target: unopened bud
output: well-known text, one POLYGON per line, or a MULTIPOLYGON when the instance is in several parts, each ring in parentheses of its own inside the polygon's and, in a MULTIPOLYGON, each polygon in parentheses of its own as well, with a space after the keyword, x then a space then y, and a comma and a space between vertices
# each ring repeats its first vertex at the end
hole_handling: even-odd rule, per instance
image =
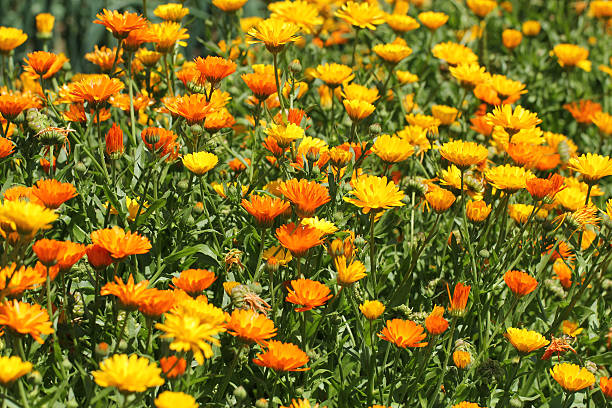
POLYGON ((233 394, 237 401, 244 401, 248 396, 247 392, 243 386, 238 386, 238 387, 234 389, 233 394))
POLYGON ((182 179, 184 180, 180 180, 177 184, 178 189, 181 191, 185 192, 189 188, 189 184, 188 180, 182 179))
POLYGON ((289 64, 289 69, 294 75, 300 73, 302 70, 302 66, 299 60, 295 59, 289 64))
POLYGON ((381 125, 377 123, 373 123, 369 128, 369 132, 371 136, 378 136, 382 131, 381 125))

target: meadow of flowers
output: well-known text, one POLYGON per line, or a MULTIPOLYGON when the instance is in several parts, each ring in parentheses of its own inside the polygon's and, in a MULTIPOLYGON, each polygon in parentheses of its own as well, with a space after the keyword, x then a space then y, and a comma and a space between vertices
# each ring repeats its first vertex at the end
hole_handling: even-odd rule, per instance
POLYGON ((393 1, 291 0, 270 2, 227 0, 162 4, 145 0, 128 8, 102 9, 85 24, 104 33, 84 56, 58 43, 58 26, 70 25, 49 13, 36 14, 34 22, 5 21, 0 32, 0 405, 7 407, 144 407, 427 408, 532 407, 555 408, 612 406, 612 186, 612 1, 547 2, 519 0, 393 1), (77 59, 87 73, 72 69, 77 59))

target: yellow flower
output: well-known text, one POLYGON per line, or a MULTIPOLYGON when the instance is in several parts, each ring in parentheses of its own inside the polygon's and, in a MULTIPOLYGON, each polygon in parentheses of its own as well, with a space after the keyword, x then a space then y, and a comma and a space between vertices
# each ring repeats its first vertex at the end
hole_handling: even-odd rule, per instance
POLYGON ((571 158, 569 162, 569 168, 580 173, 584 182, 591 185, 597 183, 601 178, 612 175, 612 160, 610 157, 597 154, 588 153, 580 156, 571 158))
POLYGON ((317 78, 324 82, 329 86, 333 88, 337 87, 341 84, 351 81, 355 76, 352 71, 350 67, 345 65, 334 63, 325 63, 325 64, 317 66, 313 75, 317 78))
POLYGON ((0 26, 0 53, 5 55, 14 49, 21 45, 27 40, 28 36, 20 29, 15 28, 11 27, 0 26))
MULTIPOLYGON (((141 209, 140 206, 140 197, 136 197, 135 199, 129 198, 131 197, 126 196, 126 208, 128 212, 128 218, 130 221, 134 221, 140 208, 140 214, 143 214, 150 205, 147 201, 143 201, 141 209)), ((111 206, 110 214, 120 214, 115 208, 111 206)), ((109 204, 108 202, 104 206, 106 209, 109 204)))
POLYGON ((585 368, 574 364, 566 363, 562 363, 554 366, 550 371, 551 375, 564 390, 571 392, 579 391, 592 385, 595 383, 595 376, 585 368))
MULTIPOLYGON (((525 224, 534 210, 534 206, 522 204, 518 204, 510 204, 508 207, 508 213, 511 218, 520 224, 525 224)), ((540 219, 544 219, 548 216, 548 212, 544 209, 539 209, 535 215, 540 219)))
POLYGON ((412 114, 412 113, 405 116, 406 120, 410 125, 417 126, 421 128, 425 129, 429 132, 434 135, 438 135, 438 126, 440 125, 440 121, 432 116, 421 114, 412 114))
POLYGON ((379 44, 375 45, 372 49, 380 58, 387 62, 391 64, 396 64, 405 58, 412 54, 412 49, 406 45, 394 43, 390 43, 388 44, 379 44))
POLYGON ((281 1, 272 3, 268 5, 268 8, 271 12, 270 18, 280 20, 297 25, 306 34, 311 34, 316 31, 316 27, 322 25, 324 20, 320 17, 317 9, 314 4, 301 0, 295 1, 281 1))
POLYGON ((198 408, 199 406, 196 401, 195 398, 190 395, 181 392, 163 391, 155 400, 155 404, 156 408, 198 408))
POLYGON ((472 142, 467 142, 460 140, 456 140, 454 141, 448 142, 441 146, 439 150, 440 153, 443 158, 454 164, 461 170, 465 170, 473 165, 482 163, 488 158, 488 150, 485 146, 472 142))
POLYGON ((484 221, 488 217, 492 210, 491 205, 487 205, 484 201, 480 200, 475 201, 469 201, 466 205, 466 215, 468 219, 472 222, 477 223, 484 221))
POLYGON ((248 36, 247 43, 251 44, 258 43, 263 43, 270 52, 275 54, 281 51, 286 44, 297 41, 300 37, 296 35, 299 30, 297 25, 280 20, 271 18, 262 21, 248 31, 248 36))
POLYGON ((190 38, 186 28, 182 27, 178 22, 165 21, 159 24, 153 24, 149 26, 150 30, 156 36, 158 41, 155 44, 157 52, 164 53, 168 53, 174 49, 176 45, 185 46, 186 42, 180 41, 190 38))
POLYGON ((604 112, 596 112, 592 118, 592 122, 598 127, 599 131, 608 136, 612 135, 612 115, 604 112))
POLYGON ((529 111, 518 105, 513 110, 511 105, 506 104, 494 108, 493 112, 487 114, 485 122, 491 126, 500 126, 511 135, 513 135, 522 129, 528 129, 534 127, 542 122, 537 116, 537 114, 529 111))
POLYGON ((427 28, 433 31, 437 29, 443 25, 448 21, 449 16, 441 12, 428 11, 426 12, 419 13, 418 18, 427 28))
POLYGON ((517 47, 521 43, 522 39, 522 34, 520 31, 513 29, 507 29, 502 32, 502 41, 505 47, 509 49, 513 49, 517 47))
POLYGON ((345 84, 342 88, 342 97, 349 100, 361 100, 371 104, 375 102, 379 97, 378 93, 378 89, 374 88, 368 88, 364 86, 356 84, 345 84))
POLYGON ((396 70, 396 75, 401 84, 408 84, 417 82, 419 79, 418 75, 412 73, 408 71, 404 71, 398 70, 397 72, 396 70))
POLYGON ((279 147, 284 148, 288 147, 294 141, 298 139, 302 139, 304 136, 304 129, 292 123, 287 124, 289 125, 272 124, 263 131, 275 140, 279 147))
POLYGON ((563 67, 572 67, 576 66, 590 73, 591 67, 591 62, 587 59, 589 54, 588 50, 580 46, 572 44, 558 44, 553 49, 553 54, 557 57, 559 64, 563 67))
POLYGON ((499 166, 490 169, 485 172, 485 176, 486 178, 492 186, 509 194, 511 194, 521 189, 526 188, 526 182, 528 178, 532 178, 535 176, 530 171, 523 168, 510 165, 505 165, 499 166))
POLYGON ((483 18, 496 8, 497 4, 495 0, 467 0, 466 4, 474 13, 481 18, 483 18))
POLYGON ((155 15, 163 20, 168 21, 179 22, 189 13, 189 9, 184 7, 183 8, 183 4, 173 3, 159 5, 154 11, 155 15))
POLYGON ((335 16, 342 19, 355 27, 362 28, 366 28, 372 30, 376 30, 376 26, 385 23, 385 13, 379 8, 377 3, 363 2, 359 3, 352 1, 347 1, 340 9, 335 12, 335 16))
POLYGON ((200 176, 204 174, 209 171, 217 165, 218 161, 218 157, 214 154, 202 151, 202 152, 193 153, 185 155, 182 159, 183 164, 188 170, 196 175, 200 176))
POLYGON ((29 373, 32 369, 32 364, 26 361, 22 361, 19 357, 15 356, 9 357, 0 356, 0 384, 7 387, 16 380, 21 377, 29 373))
POLYGON ((459 65, 450 67, 449 70, 452 76, 463 84, 467 84, 471 86, 475 86, 486 81, 490 75, 486 73, 486 68, 481 66, 477 63, 460 63, 459 65))
POLYGON ((361 121, 371 115, 375 111, 375 106, 371 104, 361 100, 350 100, 344 99, 343 103, 349 117, 355 122, 361 121))
POLYGON ((249 0, 213 0, 212 2, 214 6, 215 6, 225 12, 232 12, 237 10, 243 7, 245 3, 249 0))
POLYGON ((122 393, 127 394, 137 392, 145 392, 147 388, 160 386, 164 384, 164 380, 160 376, 161 370, 154 361, 152 363, 146 358, 133 354, 129 356, 125 354, 116 354, 100 362, 100 370, 94 371, 92 373, 94 380, 99 386, 106 387, 115 387, 122 393))
POLYGON ((526 85, 518 81, 513 80, 508 78, 504 75, 495 74, 490 76, 487 82, 496 92, 502 96, 509 97, 517 97, 522 94, 527 93, 526 85))
POLYGON ((364 174, 360 176, 352 182, 353 189, 348 192, 356 198, 344 197, 344 200, 358 207, 362 208, 363 213, 367 214, 372 210, 376 212, 393 207, 397 207, 405 205, 400 201, 404 198, 404 194, 393 181, 387 181, 387 177, 379 177, 364 174))
POLYGON ((572 337, 577 337, 583 330, 584 329, 579 327, 578 323, 569 321, 565 319, 562 323, 562 329, 563 333, 572 337))
POLYGON ((558 192, 555 196, 555 203, 560 205, 567 210, 571 211, 575 211, 581 208, 585 205, 586 197, 586 192, 583 192, 581 189, 571 186, 558 192))
POLYGON ((472 64, 477 63, 478 59, 477 55, 469 48, 464 45, 448 41, 450 42, 439 43, 432 48, 432 54, 437 58, 444 60, 451 65, 466 64, 472 64))
POLYGON ((318 230, 324 234, 327 235, 335 233, 338 229, 333 222, 324 219, 320 219, 316 216, 314 217, 304 218, 300 221, 302 225, 308 225, 318 230))
POLYGON ((377 137, 372 149, 373 152, 386 163, 397 163, 405 160, 411 156, 414 152, 414 147, 404 139, 396 136, 392 136, 385 134, 377 137))
POLYGON ((525 329, 519 329, 511 327, 507 329, 505 336, 518 351, 522 353, 529 353, 539 349, 549 344, 551 342, 539 333, 525 329))
POLYGON ((265 250, 262 255, 262 258, 268 262, 273 258, 278 265, 286 265, 293 259, 290 251, 286 249, 281 246, 274 246, 265 250))
POLYGON ((434 188, 433 190, 425 194, 425 198, 429 205, 431 205, 436 213, 440 214, 448 210, 452 206, 456 199, 456 197, 449 191, 445 189, 441 188, 434 188))
POLYGON ((352 260, 347 266, 347 261, 346 256, 342 255, 335 258, 334 262, 337 272, 337 281, 339 285, 344 286, 348 286, 361 279, 366 276, 366 271, 365 267, 362 262, 356 260, 352 260))
POLYGON ((0 206, 0 222, 8 223, 12 229, 24 236, 33 236, 41 229, 48 229, 52 226, 50 224, 58 218, 58 214, 52 210, 40 205, 30 202, 21 200, 11 201, 4 200, 0 206))
POLYGON ((420 27, 420 24, 413 18, 407 15, 399 14, 386 14, 385 19, 386 23, 396 32, 406 32, 414 30, 420 27))
POLYGON ((52 33, 54 26, 55 18, 52 14, 48 13, 38 13, 35 18, 36 22, 36 29, 39 34, 48 35, 52 33))
POLYGON ((540 33, 541 29, 541 25, 538 21, 532 20, 527 20, 529 21, 525 21, 522 25, 522 31, 525 36, 530 36, 528 37, 536 36, 540 33))
POLYGON ((454 364, 459 368, 463 369, 467 367, 471 362, 471 354, 467 351, 461 350, 457 350, 452 354, 454 364))
POLYGON ((385 311, 385 306, 381 302, 377 300, 370 301, 368 300, 359 306, 359 309, 368 320, 374 320, 380 316, 385 311))
POLYGON ((431 108, 432 114, 435 118, 439 120, 441 125, 449 125, 453 123, 456 119, 459 112, 456 108, 444 105, 433 105, 431 108))
POLYGON ((427 151, 431 149, 431 145, 427 137, 427 130, 419 126, 411 125, 412 126, 407 126, 403 129, 397 132, 397 136, 405 140, 417 149, 418 153, 422 155, 427 151))

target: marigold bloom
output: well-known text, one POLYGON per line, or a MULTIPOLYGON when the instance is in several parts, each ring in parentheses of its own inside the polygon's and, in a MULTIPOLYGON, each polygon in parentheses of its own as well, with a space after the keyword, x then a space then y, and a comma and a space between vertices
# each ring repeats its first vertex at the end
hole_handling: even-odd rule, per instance
POLYGON ((379 338, 390 342, 401 348, 412 347, 423 347, 427 346, 428 342, 420 342, 427 336, 424 332, 425 329, 421 326, 416 324, 414 321, 398 319, 395 319, 386 321, 386 325, 378 335, 379 338))
POLYGON ((135 354, 129 356, 125 354, 116 354, 100 362, 100 369, 92 372, 96 384, 103 387, 116 387, 121 393, 126 394, 137 392, 144 392, 148 388, 160 386, 164 384, 164 380, 160 377, 161 371, 157 364, 135 354))
POLYGON ((581 100, 578 102, 574 102, 563 105, 563 108, 569 112, 575 120, 579 123, 585 123, 587 124, 592 123, 593 117, 595 114, 602 111, 602 108, 601 104, 594 102, 590 100, 581 100))
POLYGON ((572 44, 567 44, 559 44, 554 47, 552 51, 557 58, 558 62, 561 67, 572 67, 576 66, 590 73, 591 67, 591 62, 587 59, 589 54, 588 50, 580 46, 572 44))
POLYGON ((232 12, 237 10, 243 7, 247 0, 213 0, 213 5, 225 12, 232 12))
POLYGON ((392 43, 388 44, 378 44, 371 48, 378 56, 386 62, 394 65, 398 63, 412 54, 412 49, 404 44, 392 43))
POLYGON ((70 183, 63 183, 53 179, 46 179, 44 180, 38 180, 32 190, 32 195, 36 196, 47 208, 56 209, 62 204, 77 195, 75 187, 70 183))
POLYGON ((55 21, 55 17, 49 13, 40 13, 36 15, 35 20, 37 33, 45 35, 45 34, 50 35, 53 30, 55 21))
POLYGON ((16 333, 24 335, 29 335, 40 344, 44 343, 40 334, 50 334, 54 332, 47 311, 37 304, 30 304, 14 300, 0 304, 0 326, 4 326, 16 333))
POLYGON ((139 233, 126 232, 118 226, 91 232, 91 239, 93 243, 107 250, 111 255, 115 261, 119 261, 128 256, 136 254, 142 254, 146 253, 151 249, 151 245, 149 239, 138 234, 139 233))
POLYGON ((354 78, 354 74, 352 68, 346 65, 334 63, 325 63, 316 67, 313 76, 314 76, 322 81, 331 88, 334 88, 342 84, 346 84, 354 78))
POLYGON ((300 312, 307 311, 324 304, 331 298, 333 297, 329 288, 322 283, 308 279, 291 280, 291 288, 288 288, 288 294, 285 300, 290 303, 303 306, 300 308, 296 308, 295 311, 300 312))
POLYGON ((37 76, 46 79, 50 78, 58 72, 68 60, 63 53, 58 55, 53 53, 42 51, 35 51, 37 52, 28 53, 26 58, 24 58, 25 65, 24 70, 37 76))
POLYGON ((471 287, 460 282, 456 284, 452 297, 450 291, 448 284, 447 285, 447 290, 449 297, 449 306, 448 311, 453 315, 462 316, 465 312, 471 287))
POLYGON ((86 252, 90 265, 95 269, 102 269, 108 266, 114 262, 114 261, 110 254, 107 250, 100 246, 92 244, 87 247, 86 252))
POLYGON ((467 351, 461 350, 457 350, 452 354, 454 364, 459 368, 463 369, 467 367, 471 362, 471 354, 467 351))
POLYGON ((169 311, 176 303, 176 295, 174 291, 168 290, 162 290, 151 288, 153 289, 147 289, 146 294, 147 296, 143 297, 138 306, 138 309, 142 314, 151 319, 159 319, 161 315, 169 311))
POLYGON ((592 123, 598 127, 599 131, 606 135, 612 135, 612 115, 604 112, 595 112, 592 117, 592 123))
POLYGON ((562 323, 562 329, 563 333, 569 336, 574 337, 578 336, 583 330, 583 329, 579 327, 578 323, 569 321, 565 319, 562 323))
POLYGON ((173 132, 164 128, 148 127, 141 132, 141 137, 147 148, 152 151, 157 152, 162 157, 167 156, 167 161, 174 160, 178 155, 179 146, 177 142, 177 135, 173 132))
POLYGON ((526 187, 526 181, 534 176, 531 172, 523 168, 510 165, 505 165, 499 166, 490 169, 485 172, 485 176, 486 178, 492 186, 509 194, 515 193, 515 192, 526 187))
POLYGON ((179 116, 185 119, 188 124, 191 125, 202 122, 213 109, 212 104, 207 101, 205 95, 201 94, 190 94, 192 95, 179 96, 165 102, 165 107, 175 116, 179 116))
POLYGON ((467 0, 466 4, 474 14, 481 18, 483 18, 487 15, 497 7, 496 1, 492 0, 467 0))
POLYGON ((270 18, 280 20, 297 25, 305 34, 313 34, 317 29, 317 27, 323 24, 324 20, 320 15, 316 5, 303 0, 291 1, 286 1, 279 1, 268 4, 268 8, 271 12, 270 18))
POLYGON ((165 21, 159 24, 153 24, 149 26, 151 31, 153 32, 157 39, 155 46, 157 51, 161 53, 169 53, 174 49, 177 44, 183 46, 187 44, 181 40, 189 39, 189 35, 186 28, 182 27, 180 23, 168 21, 165 21))
POLYGON ((124 84, 117 78, 110 78, 106 75, 97 75, 97 76, 84 79, 79 82, 71 83, 69 86, 69 95, 73 97, 77 101, 85 101, 92 105, 93 109, 107 102, 111 96, 118 93, 124 88, 124 84))
POLYGON ((478 58, 472 50, 464 45, 452 42, 445 42, 435 45, 432 49, 432 54, 437 58, 445 61, 451 65, 457 65, 461 63, 473 64, 478 62, 478 58))
MULTIPOLYGON (((17 297, 25 291, 33 288, 45 282, 46 278, 46 267, 30 267, 22 266, 18 269, 16 264, 12 263, 0 269, 0 295, 11 297, 17 297)), ((38 265, 43 265, 39 263, 38 265)))
POLYGON ((26 94, 16 93, 9 92, 9 93, 0 94, 0 113, 5 120, 10 122, 14 120, 18 116, 27 109, 33 107, 40 107, 33 105, 32 98, 26 94))
POLYGON ((508 215, 515 221, 520 224, 524 224, 528 221, 533 212, 538 219, 544 219, 548 216, 548 212, 544 209, 541 209, 535 212, 535 206, 516 203, 518 204, 510 204, 508 207, 508 215))
POLYGON ((535 201, 540 201, 545 198, 552 199, 556 196, 556 194, 564 188, 563 186, 565 179, 564 177, 557 174, 553 174, 546 179, 534 177, 526 181, 526 188, 535 201))
POLYGON ((505 336, 517 350, 522 353, 530 353, 547 345, 551 342, 539 333, 525 329, 520 329, 509 327, 506 332, 505 336))
POLYGON ((464 170, 473 165, 482 163, 488 158, 488 150, 485 146, 472 142, 467 142, 460 140, 456 140, 454 141, 448 142, 441 146, 439 150, 442 157, 455 165, 460 169, 464 170))
POLYGON ((297 214, 301 217, 311 217, 318 208, 331 200, 327 188, 316 182, 303 179, 300 180, 292 179, 282 183, 279 187, 279 191, 283 196, 294 204, 297 214))
POLYGON ((204 58, 199 57, 195 59, 196 69, 200 72, 201 77, 213 84, 215 84, 236 71, 237 65, 233 61, 214 56, 208 56, 204 58))
POLYGON ((443 25, 448 21, 449 16, 441 12, 428 11, 426 12, 422 12, 418 14, 418 18, 420 22, 424 25, 430 30, 436 30, 443 25))
POLYGON ((440 121, 440 124, 446 126, 450 125, 454 123, 459 113, 458 109, 450 106, 442 105, 433 105, 431 108, 432 116, 440 121))
POLYGON ((522 23, 522 31, 525 36, 527 36, 531 37, 536 36, 540 33, 541 29, 541 24, 537 21, 533 20, 529 20, 522 23))
POLYGON ((20 235, 33 237, 40 229, 48 229, 52 226, 50 224, 58 218, 58 214, 52 210, 38 204, 21 200, 14 201, 4 200, 0 205, 0 221, 9 225, 11 229, 17 231, 20 235))
POLYGON ((27 374, 31 372, 33 366, 30 362, 22 361, 20 357, 16 356, 7 357, 3 356, 0 356, 0 384, 8 388, 14 381, 27 374))
POLYGON ((124 152, 124 147, 123 132, 119 126, 114 122, 112 126, 105 136, 105 151, 108 156, 114 159, 116 159, 121 156, 124 152))
POLYGON ((609 398, 612 398, 612 380, 610 377, 606 377, 602 376, 601 378, 600 376, 600 388, 603 394, 609 398))
POLYGON ((85 59, 96 65, 100 67, 101 71, 105 73, 110 73, 113 67, 124 62, 122 57, 123 49, 120 50, 117 56, 117 48, 109 48, 103 45, 100 49, 96 44, 94 47, 94 51, 89 53, 85 53, 85 59))
POLYGON ((242 207, 255 218, 257 224, 262 228, 269 228, 274 224, 274 219, 285 212, 290 207, 290 203, 275 197, 271 197, 267 195, 252 195, 249 200, 243 199, 242 202, 242 207))
POLYGON ((426 193, 425 196, 426 201, 431 205, 435 212, 439 214, 443 213, 449 209, 453 204, 455 202, 456 198, 453 193, 448 190, 441 188, 434 188, 433 190, 426 193))
POLYGON ((569 168, 580 173, 584 182, 591 185, 596 184, 600 179, 610 175, 612 175, 612 160, 610 157, 592 153, 588 153, 570 159, 569 164, 569 168))
POLYGON ((186 368, 186 360, 183 358, 179 358, 173 354, 172 356, 160 358, 160 366, 164 375, 168 378, 175 378, 183 374, 186 368))
POLYGON ((405 160, 411 156, 414 152, 414 147, 404 139, 396 136, 384 135, 378 136, 371 150, 386 163, 397 163, 405 160))
POLYGON ((202 151, 202 152, 193 153, 183 156, 182 161, 184 166, 191 172, 196 175, 201 176, 208 172, 217 165, 218 161, 218 157, 214 154, 202 151))
MULTIPOLYGON (((155 63, 151 64, 149 60, 155 53, 155 52, 139 48, 145 43, 156 43, 158 39, 154 31, 148 26, 142 29, 132 30, 123 42, 123 47, 130 52, 136 52, 136 58, 146 66, 154 65, 155 63)), ((132 69, 134 69, 133 65, 132 69)))
POLYGON ((334 262, 337 272, 337 281, 339 285, 344 286, 349 286, 366 276, 366 269, 363 263, 357 260, 352 260, 347 264, 347 258, 343 255, 334 258, 334 262))
POLYGON ((378 4, 365 2, 359 3, 352 1, 347 1, 340 9, 335 12, 334 16, 339 18, 357 28, 373 30, 376 30, 376 26, 385 23, 385 14, 378 6, 378 4))
POLYGON ((269 136, 277 143, 279 147, 283 149, 289 147, 293 141, 304 138, 304 129, 294 123, 290 123, 286 125, 282 124, 277 124, 273 123, 263 131, 269 136))
POLYGON ((362 208, 362 211, 366 214, 372 210, 377 212, 394 207, 399 207, 405 205, 401 201, 404 197, 404 193, 398 188, 396 184, 391 181, 388 182, 386 177, 379 177, 364 174, 360 176, 352 182, 353 189, 348 192, 355 197, 344 197, 344 200, 358 207, 362 208))
POLYGON ((485 202, 481 200, 477 200, 475 201, 469 201, 466 205, 466 215, 469 220, 475 223, 478 223, 483 221, 488 217, 492 210, 492 207, 485 202))
POLYGON ((15 146, 12 141, 3 137, 0 137, 0 158, 4 158, 12 154, 15 146))
POLYGON ((155 15, 163 20, 168 21, 179 22, 189 13, 189 9, 184 7, 182 4, 174 3, 169 3, 157 6, 154 11, 155 15))
POLYGON ((172 278, 172 283, 177 287, 183 290, 192 296, 196 296, 200 294, 211 286, 217 278, 213 272, 205 269, 188 269, 181 272, 179 276, 172 278))
POLYGON ((444 308, 440 306, 434 306, 432 311, 425 320, 425 326, 429 334, 434 336, 439 335, 446 331, 449 325, 448 321, 443 317, 444 312, 444 308))
POLYGON ((249 30, 247 44, 262 43, 265 45, 267 50, 274 54, 280 52, 286 44, 297 41, 300 37, 296 35, 299 30, 297 25, 273 18, 269 18, 260 22, 249 30))
POLYGON ((504 274, 504 280, 513 293, 519 298, 524 296, 534 291, 538 284, 537 280, 528 274, 524 272, 515 270, 510 270, 504 274))
POLYGON ((467 402, 468 401, 464 401, 452 406, 452 408, 483 408, 485 407, 480 407, 477 403, 467 402))
POLYGON ((358 122, 366 118, 372 114, 375 110, 375 106, 362 100, 348 100, 343 100, 343 104, 349 117, 355 122, 358 122))
POLYGON ((512 50, 520 45, 522 38, 522 34, 520 31, 513 29, 507 29, 502 32, 502 39, 503 45, 507 48, 512 50))
POLYGON ((420 25, 415 19, 410 16, 401 14, 386 14, 385 18, 385 22, 397 33, 401 33, 405 32, 412 31, 420 27, 420 25))
POLYGON ((114 276, 115 282, 107 282, 101 289, 100 294, 104 296, 109 295, 113 295, 117 297, 121 305, 127 310, 136 310, 142 301, 149 296, 147 287, 149 282, 148 280, 144 280, 135 285, 135 283, 132 274, 130 274, 126 283, 118 276, 114 276))
POLYGON ((369 320, 374 320, 378 318, 385 311, 385 307, 380 301, 376 300, 370 301, 369 300, 358 306, 363 315, 369 320))
POLYGON ((550 371, 551 375, 564 390, 570 392, 575 392, 591 386, 595 383, 595 376, 585 368, 574 364, 566 363, 562 363, 554 366, 550 371))
POLYGON ((274 74, 261 73, 242 74, 241 77, 248 87, 253 93, 258 100, 262 101, 278 91, 276 86, 274 74))
POLYGON ((492 113, 488 113, 486 117, 487 123, 492 126, 500 126, 511 135, 513 135, 522 129, 527 129, 532 128, 541 123, 541 119, 537 118, 537 114, 529 111, 523 108, 519 105, 513 110, 511 105, 502 105, 495 108, 492 113))
POLYGON ((20 29, 15 28, 11 27, 0 26, 0 53, 6 55, 11 51, 24 43, 29 36, 20 29))
POLYGON ((278 371, 305 371, 310 369, 305 367, 300 368, 309 362, 309 356, 297 346, 291 343, 285 343, 274 340, 269 340, 264 347, 263 352, 257 355, 253 362, 259 366, 271 368, 278 371))
POLYGON ((41 263, 48 267, 56 264, 58 259, 62 254, 64 249, 62 241, 47 239, 38 239, 32 247, 33 252, 36 254, 41 263))
POLYGON ((264 315, 256 312, 250 309, 245 310, 241 309, 235 309, 228 320, 227 327, 228 333, 239 338, 242 341, 248 343, 256 342, 260 344, 264 344, 266 340, 275 337, 277 329, 274 326, 274 322, 264 315))
POLYGON ((144 28, 148 25, 146 19, 135 13, 127 12, 121 13, 116 10, 111 11, 104 9, 102 13, 99 13, 95 16, 99 19, 94 21, 94 23, 104 25, 108 30, 112 32, 113 36, 118 39, 123 39, 127 37, 130 31, 144 28))

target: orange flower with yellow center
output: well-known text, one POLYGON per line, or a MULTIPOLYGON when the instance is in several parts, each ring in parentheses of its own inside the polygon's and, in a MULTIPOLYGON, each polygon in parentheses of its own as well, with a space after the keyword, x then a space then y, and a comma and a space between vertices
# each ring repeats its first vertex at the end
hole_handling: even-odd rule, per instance
POLYGON ((310 368, 302 367, 309 362, 309 356, 297 346, 291 343, 285 343, 274 340, 270 340, 264 345, 263 352, 257 355, 253 362, 259 366, 271 368, 277 371, 305 371, 310 368))
POLYGON ((324 304, 331 298, 333 297, 329 288, 322 283, 308 279, 291 280, 291 288, 288 288, 288 294, 285 300, 290 303, 303 306, 294 310, 297 312, 307 311, 324 304))
POLYGON ((363 29, 376 30, 376 26, 385 23, 385 13, 379 8, 377 3, 375 3, 347 1, 340 9, 335 12, 334 16, 339 18, 359 29, 363 29))
POLYGON ((151 245, 149 239, 131 231, 126 232, 118 226, 91 232, 91 239, 94 245, 97 245, 107 250, 115 261, 119 261, 130 255, 147 253, 151 249, 151 245))
POLYGON ((292 179, 282 183, 279 187, 279 192, 294 205, 298 216, 303 217, 311 217, 315 214, 316 209, 330 201, 328 189, 322 185, 314 181, 309 181, 305 179, 292 179))
POLYGON ((54 332, 47 311, 37 304, 30 304, 14 300, 0 304, 0 326, 4 326, 16 333, 24 335, 30 335, 38 343, 43 344, 42 334, 50 334, 54 332))
POLYGON ((538 284, 537 280, 531 276, 524 272, 515 270, 510 270, 504 274, 504 280, 513 293, 519 298, 524 296, 534 291, 538 284))
POLYGON ((242 207, 255 218, 257 224, 262 228, 269 228, 273 225, 275 218, 282 214, 290 207, 290 203, 281 199, 264 195, 252 195, 249 200, 243 199, 242 202, 242 207))
POLYGON ((212 56, 208 56, 204 58, 199 57, 195 59, 196 68, 200 74, 201 77, 213 84, 215 84, 235 72, 237 66, 235 62, 220 57, 212 56))
POLYGON ((135 13, 127 12, 121 13, 116 10, 110 11, 106 9, 96 15, 97 19, 92 22, 94 23, 103 25, 112 33, 114 37, 120 40, 126 38, 131 31, 146 28, 147 26, 147 20, 141 16, 135 13))
POLYGON ((241 309, 235 309, 228 320, 227 325, 228 333, 244 342, 249 343, 255 342, 263 345, 265 341, 276 336, 277 330, 272 320, 263 315, 256 312, 250 309, 245 310, 241 309))
POLYGON ((297 41, 301 38, 296 35, 299 30, 299 26, 277 19, 272 18, 261 21, 249 30, 247 41, 248 44, 263 43, 268 51, 274 54, 276 54, 282 50, 288 43, 297 41))
POLYGON ((364 174, 351 182, 353 189, 347 193, 355 197, 344 197, 344 200, 358 207, 362 208, 363 213, 367 214, 371 211, 377 212, 394 207, 399 207, 405 205, 401 201, 405 195, 397 186, 393 181, 388 181, 386 177, 379 177, 364 174))
POLYGON ((300 258, 306 254, 309 249, 323 243, 323 233, 319 230, 308 225, 296 225, 292 223, 289 224, 286 224, 276 229, 276 236, 282 246, 288 249, 294 257, 300 258))
POLYGON ((172 278, 172 283, 178 288, 183 290, 192 296, 197 296, 212 285, 217 278, 213 272, 205 269, 189 269, 181 272, 179 276, 172 278))
POLYGON ((424 332, 425 329, 421 326, 416 324, 414 321, 398 319, 394 319, 386 321, 386 325, 378 335, 379 338, 390 342, 401 348, 414 347, 418 347, 418 348, 427 346, 428 342, 420 342, 427 336, 424 332))
POLYGON ((50 78, 58 72, 68 60, 63 53, 58 55, 53 53, 42 51, 35 51, 37 52, 29 53, 24 60, 25 64, 24 69, 25 71, 46 79, 50 78))
POLYGON ((74 97, 77 102, 81 102, 85 101, 91 104, 94 109, 107 102, 110 97, 118 93, 124 88, 124 84, 117 78, 111 78, 106 75, 99 75, 94 77, 86 78, 79 82, 71 83, 69 86, 69 96, 74 97))

